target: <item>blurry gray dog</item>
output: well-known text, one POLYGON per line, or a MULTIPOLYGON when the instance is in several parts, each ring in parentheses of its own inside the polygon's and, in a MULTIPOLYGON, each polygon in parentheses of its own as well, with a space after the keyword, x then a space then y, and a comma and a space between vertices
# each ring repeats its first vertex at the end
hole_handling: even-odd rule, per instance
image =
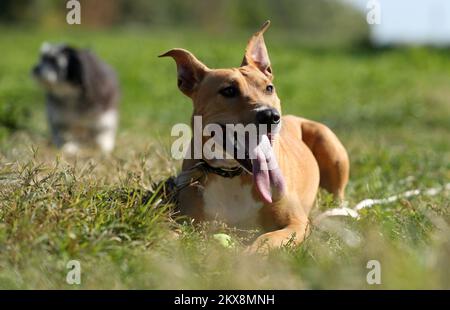
POLYGON ((40 62, 33 68, 32 73, 34 77, 45 90, 47 97, 47 111, 48 121, 54 144, 66 153, 73 154, 77 153, 81 146, 96 146, 107 154, 114 148, 118 119, 119 86, 114 70, 89 51, 78 49, 64 45, 52 45, 45 42, 41 48, 40 62))

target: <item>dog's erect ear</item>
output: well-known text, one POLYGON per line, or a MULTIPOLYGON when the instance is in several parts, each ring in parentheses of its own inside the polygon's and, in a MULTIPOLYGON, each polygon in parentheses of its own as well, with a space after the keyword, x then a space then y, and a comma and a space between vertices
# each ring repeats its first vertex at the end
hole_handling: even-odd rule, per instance
POLYGON ((263 35, 264 33, 270 25, 270 21, 266 21, 258 32, 257 32, 252 36, 247 45, 244 58, 241 66, 251 65, 255 66, 263 73, 268 77, 272 79, 272 71, 269 57, 265 43, 263 35))
POLYGON ((40 53, 42 54, 46 54, 47 53, 51 50, 52 46, 49 42, 43 42, 41 45, 40 49, 40 53))
POLYGON ((92 85, 97 85, 98 81, 93 80, 98 76, 94 75, 89 75, 89 72, 86 76, 86 73, 91 71, 95 68, 95 64, 91 63, 92 59, 86 60, 86 56, 81 56, 82 53, 75 48, 68 46, 62 46, 61 52, 65 55, 67 64, 66 65, 67 78, 70 82, 81 85, 84 82, 86 88, 96 87, 92 85), (85 63, 84 69, 82 64, 83 60, 85 63))
POLYGON ((192 54, 187 50, 175 48, 163 54, 158 57, 165 57, 169 56, 173 58, 177 64, 178 82, 178 86, 181 91, 185 94, 190 97, 194 94, 198 85, 201 81, 206 73, 209 69, 192 54))

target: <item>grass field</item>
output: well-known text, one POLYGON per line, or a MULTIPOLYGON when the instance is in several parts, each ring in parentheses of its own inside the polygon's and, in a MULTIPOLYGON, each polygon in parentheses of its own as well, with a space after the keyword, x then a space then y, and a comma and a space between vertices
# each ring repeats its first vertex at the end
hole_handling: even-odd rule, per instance
MULTIPOLYGON (((232 67, 240 64, 248 34, 207 35, 191 32, 116 31, 106 32, 57 32, 21 31, 2 28, 0 32, 0 229, 0 288, 79 288, 212 289, 235 288, 284 288, 293 289, 358 288, 377 289, 450 288, 450 223, 449 192, 444 190, 434 197, 423 195, 364 210, 360 219, 332 218, 313 228, 310 236, 300 248, 274 251, 268 257, 248 256, 242 253, 245 241, 257 233, 237 231, 220 223, 208 223, 200 227, 187 224, 181 225, 170 219, 170 207, 157 204, 155 199, 143 199, 142 191, 178 171, 180 164, 169 157, 172 124, 189 121, 192 105, 176 88, 175 66, 172 60, 155 57, 173 47, 188 48, 210 67, 232 67), (121 123, 116 150, 111 157, 83 156, 75 161, 64 159, 48 142, 44 111, 44 96, 30 78, 29 71, 35 61, 40 44, 43 40, 68 42, 84 47, 90 47, 117 69, 122 84, 121 123), (66 285, 67 261, 77 259, 82 266, 81 285, 66 285), (368 260, 380 260, 382 271, 382 285, 366 284, 368 260), (211 237, 214 232, 227 232, 237 243, 233 249, 224 249, 211 237)), ((275 74, 275 83, 284 111, 324 122, 334 130, 347 148, 351 159, 351 177, 347 192, 350 207, 365 198, 380 198, 418 188, 441 187, 450 181, 450 51, 417 48, 384 50, 305 48, 301 43, 269 31, 266 38, 275 74)), ((335 206, 327 192, 321 192, 312 219, 322 211, 335 206)))

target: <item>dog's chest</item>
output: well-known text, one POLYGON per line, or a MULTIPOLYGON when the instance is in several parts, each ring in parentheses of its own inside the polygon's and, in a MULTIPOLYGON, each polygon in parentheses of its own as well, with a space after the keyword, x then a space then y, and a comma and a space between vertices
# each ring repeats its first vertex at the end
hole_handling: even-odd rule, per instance
POLYGON ((47 111, 50 122, 65 124, 66 126, 70 126, 74 124, 92 123, 92 116, 79 108, 80 104, 80 99, 71 97, 61 100, 55 101, 51 99, 48 100, 47 105, 47 111))
POLYGON ((259 216, 259 210, 263 207, 263 203, 255 200, 252 194, 252 184, 242 184, 240 177, 229 178, 217 177, 206 183, 203 195, 205 216, 209 220, 218 220, 223 221, 229 224, 236 225, 240 223, 253 224, 257 225, 259 216))

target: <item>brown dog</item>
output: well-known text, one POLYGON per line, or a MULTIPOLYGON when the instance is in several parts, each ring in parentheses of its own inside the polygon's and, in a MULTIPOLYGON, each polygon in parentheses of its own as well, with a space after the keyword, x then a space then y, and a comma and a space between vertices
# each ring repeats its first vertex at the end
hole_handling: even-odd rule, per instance
POLYGON ((276 94, 272 83, 273 75, 263 35, 270 23, 266 22, 259 32, 253 35, 247 46, 243 62, 239 68, 225 69, 210 69, 198 60, 188 51, 181 49, 173 49, 162 55, 173 57, 177 65, 179 89, 192 99, 194 107, 193 116, 201 116, 204 125, 211 124, 264 124, 282 128, 278 131, 270 131, 265 137, 270 139, 269 150, 266 155, 257 154, 255 159, 250 160, 226 159, 185 159, 182 167, 183 173, 188 175, 200 167, 207 174, 200 181, 185 187, 179 191, 179 206, 181 213, 192 217, 197 220, 219 219, 232 225, 248 228, 257 225, 266 231, 253 244, 250 250, 259 250, 263 244, 269 247, 278 247, 289 242, 297 244, 303 241, 308 228, 308 215, 314 203, 319 184, 340 199, 344 198, 344 192, 349 176, 349 160, 345 149, 333 132, 323 124, 293 116, 281 116, 280 101, 276 94), (277 164, 276 168, 269 170, 260 168, 268 163, 269 156, 277 164))

